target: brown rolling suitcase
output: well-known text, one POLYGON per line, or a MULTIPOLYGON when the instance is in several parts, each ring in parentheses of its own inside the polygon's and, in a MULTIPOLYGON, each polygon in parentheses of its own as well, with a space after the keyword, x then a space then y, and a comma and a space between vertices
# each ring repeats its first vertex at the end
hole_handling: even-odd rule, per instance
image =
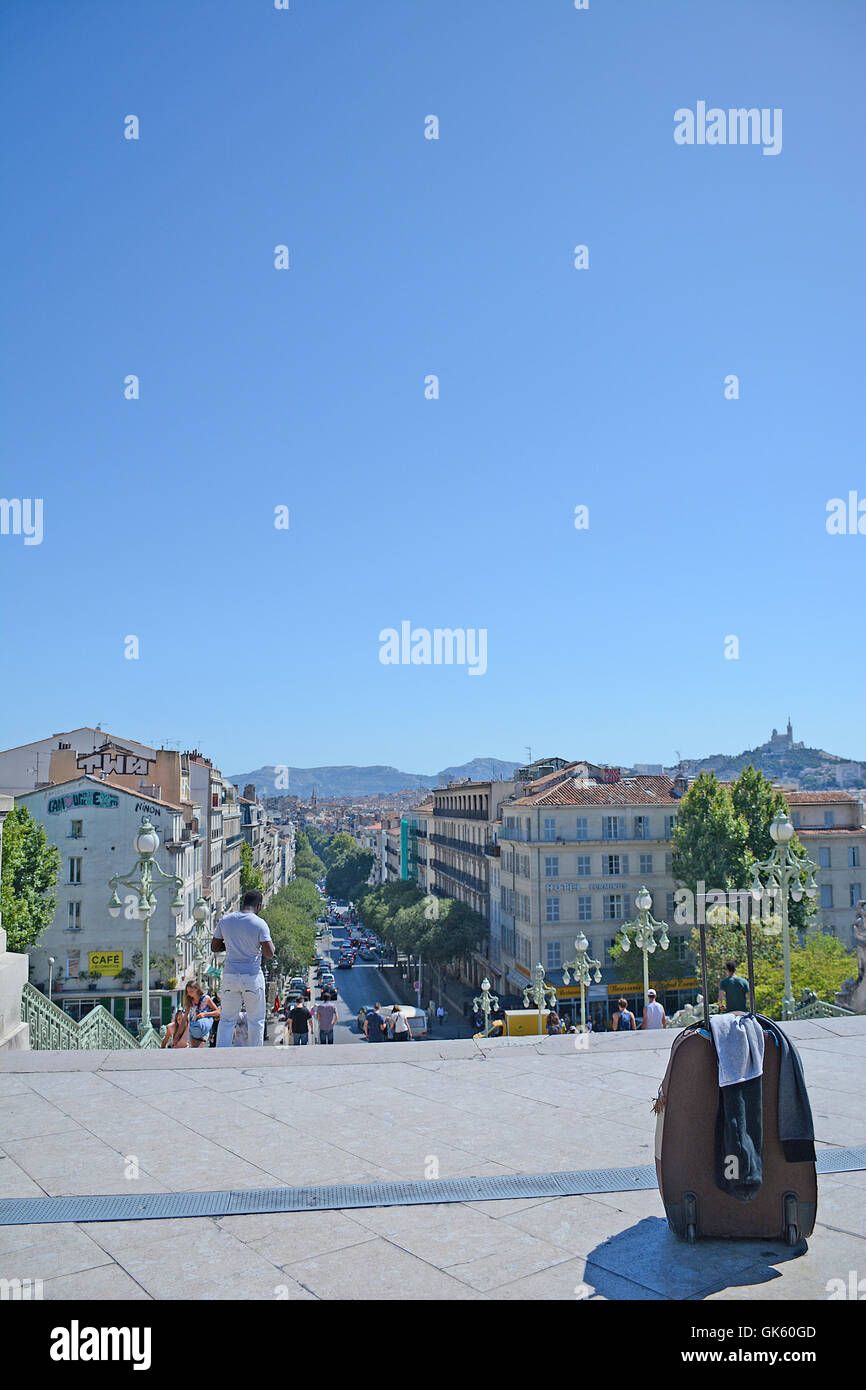
MULTIPOLYGON (((709 1032, 709 997, 707 981, 705 927, 700 927, 704 1019, 684 1029, 675 1040, 656 1106, 657 1114, 655 1157, 658 1184, 670 1228, 679 1237, 693 1243, 696 1237, 721 1238, 781 1239, 793 1246, 813 1231, 817 1207, 817 1183, 813 1144, 799 1142, 794 1150, 812 1157, 792 1162, 786 1158, 779 1126, 779 1100, 782 1051, 769 1021, 757 1016, 764 1028, 764 1060, 760 1107, 763 1116, 762 1179, 758 1192, 743 1201, 716 1185, 716 1130, 721 1104, 717 1054, 709 1032)), ((747 922, 746 933, 750 999, 754 1007, 754 979, 751 928, 747 922)), ((802 1094, 810 1132, 811 1118, 804 1089, 802 1094)), ((794 1054, 798 1071, 800 1062, 790 1041, 782 1039, 794 1054)))

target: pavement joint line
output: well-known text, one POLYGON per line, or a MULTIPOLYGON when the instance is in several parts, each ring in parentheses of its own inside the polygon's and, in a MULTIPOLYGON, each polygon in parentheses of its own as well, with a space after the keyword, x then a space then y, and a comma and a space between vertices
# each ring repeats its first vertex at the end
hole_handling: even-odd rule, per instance
MULTIPOLYGON (((456 1177, 410 1181, 390 1181, 185 1192, 132 1193, 0 1199, 0 1225, 77 1223, 124 1220, 173 1219, 184 1217, 265 1214, 287 1211, 339 1210, 532 1198, 550 1198, 657 1189, 655 1166, 641 1166, 529 1174, 509 1174, 492 1177, 456 1177)), ((817 1164, 819 1175, 866 1170, 866 1146, 820 1151, 817 1164)))

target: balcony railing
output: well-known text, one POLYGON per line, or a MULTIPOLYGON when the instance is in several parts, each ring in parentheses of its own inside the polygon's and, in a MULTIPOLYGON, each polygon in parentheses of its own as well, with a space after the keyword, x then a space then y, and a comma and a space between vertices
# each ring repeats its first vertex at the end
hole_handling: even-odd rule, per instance
POLYGON ((484 856, 486 851, 485 843, 479 844, 466 839, 448 837, 435 832, 430 838, 434 843, 480 858, 484 856))
POLYGON ((489 884, 473 875, 451 867, 436 858, 430 861, 431 865, 437 872, 458 882, 463 884, 479 894, 487 894, 489 884))
POLYGON ((452 818, 485 820, 489 819, 488 811, 483 810, 452 808, 434 808, 433 816, 444 818, 452 818))

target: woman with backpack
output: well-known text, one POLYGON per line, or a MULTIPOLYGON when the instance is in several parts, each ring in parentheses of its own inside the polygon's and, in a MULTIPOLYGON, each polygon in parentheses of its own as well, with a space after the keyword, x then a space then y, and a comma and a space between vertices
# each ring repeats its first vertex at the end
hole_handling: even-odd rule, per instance
POLYGON ((615 1032, 624 1031, 634 1031, 636 1028, 636 1022, 634 1014, 628 1010, 627 1002, 625 998, 621 998, 617 1001, 618 1007, 617 1011, 613 1016, 613 1029, 615 1032))

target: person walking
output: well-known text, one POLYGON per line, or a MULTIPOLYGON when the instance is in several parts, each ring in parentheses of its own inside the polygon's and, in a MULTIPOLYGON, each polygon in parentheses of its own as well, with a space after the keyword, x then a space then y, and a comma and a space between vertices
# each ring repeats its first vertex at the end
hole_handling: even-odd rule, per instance
POLYGON ((229 1047, 233 1044, 234 1031, 241 1008, 247 1013, 249 1032, 249 1046, 263 1046, 266 1005, 265 983, 261 965, 262 959, 274 959, 275 949, 267 923, 259 916, 264 896, 256 890, 247 890, 243 896, 240 911, 227 914, 223 917, 211 942, 211 951, 227 952, 221 982, 221 1021, 217 1047, 229 1047))
POLYGON ((368 1012, 365 1019, 364 1028, 365 1035, 370 1042, 379 1042, 385 1040, 387 1025, 382 1015, 380 1003, 376 1003, 372 1012, 368 1012))
POLYGON ((185 987, 182 1002, 182 1006, 186 1011, 189 1022, 190 1044, 194 1049, 208 1044, 215 1020, 218 1016, 218 1011, 211 997, 205 993, 195 981, 189 981, 185 987))
POLYGON ((312 1015, 301 997, 295 1004, 289 1012, 288 1019, 291 1032, 292 1046, 307 1045, 312 1027, 312 1015))
POLYGON ((663 1006, 657 1002, 656 991, 649 988, 641 1028, 643 1030, 658 1029, 666 1027, 667 1017, 663 1006))
POLYGON ((721 981, 719 986, 718 1003, 720 1008, 727 1012, 750 1012, 749 987, 748 980, 736 974, 736 961, 729 960, 726 964, 726 978, 721 981))
POLYGON ((613 1029, 615 1032, 624 1031, 636 1031, 636 1022, 634 1014, 628 1010, 627 1002, 625 998, 620 998, 617 1002, 618 1007, 613 1016, 613 1029))
POLYGON ((319 1043, 326 1045, 332 1045, 334 1041, 334 1027, 338 1017, 338 1010, 335 1002, 323 1000, 315 1005, 314 1011, 319 1027, 319 1043))
POLYGON ((168 1024, 160 1048, 186 1048, 190 1046, 187 1015, 180 1007, 175 1013, 173 1021, 168 1024))
POLYGON ((389 1022, 393 1040, 401 1042, 409 1040, 409 1024, 399 1005, 394 1004, 389 1022))

